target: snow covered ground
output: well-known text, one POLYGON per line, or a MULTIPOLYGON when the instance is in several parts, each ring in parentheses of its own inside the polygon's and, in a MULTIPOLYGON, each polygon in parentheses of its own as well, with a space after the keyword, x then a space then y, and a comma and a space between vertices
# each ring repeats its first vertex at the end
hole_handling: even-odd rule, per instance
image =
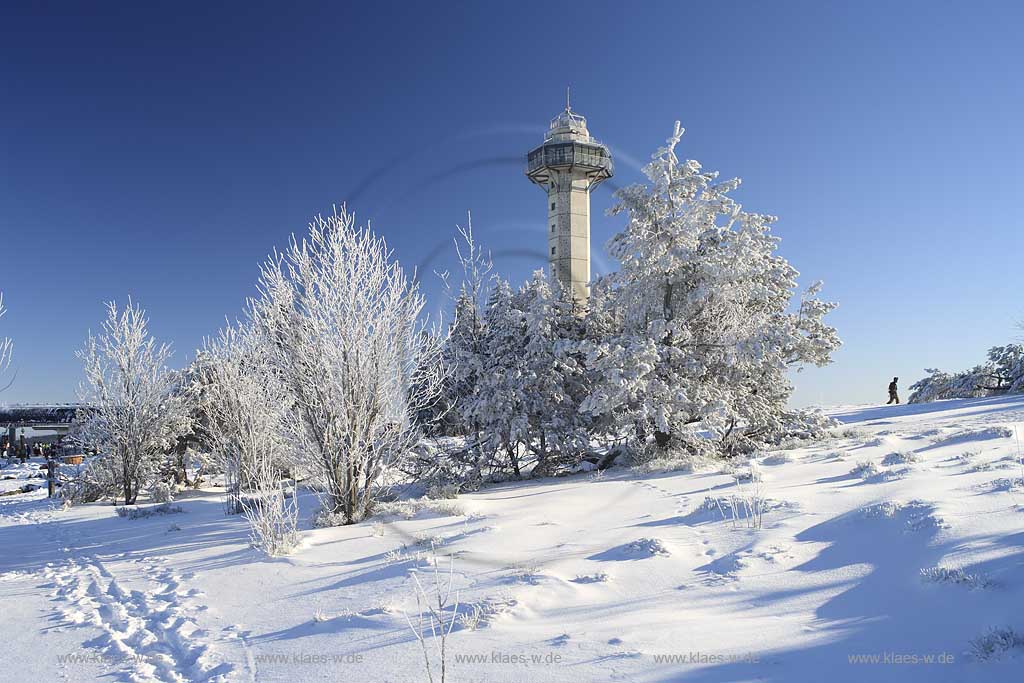
MULTIPOLYGON (((290 558, 270 560, 249 549, 244 519, 226 516, 215 491, 175 501, 182 511, 136 519, 120 518, 108 504, 53 509, 40 491, 0 496, 0 680, 288 680, 426 681, 422 651, 404 615, 416 620, 413 568, 429 589, 433 579, 427 568, 433 543, 445 572, 451 555, 459 615, 448 641, 448 681, 1024 681, 1024 481, 1015 427, 1024 433, 1024 397, 1004 397, 896 407, 835 409, 832 413, 847 425, 829 442, 761 457, 766 512, 760 530, 730 510, 742 510, 734 477, 722 472, 639 474, 623 471, 502 485, 418 509, 412 505, 352 527, 304 531, 304 546, 290 558)), ((17 489, 34 470, 21 466, 0 471, 0 493, 17 489)), ((304 520, 313 512, 312 496, 302 497, 304 520)))

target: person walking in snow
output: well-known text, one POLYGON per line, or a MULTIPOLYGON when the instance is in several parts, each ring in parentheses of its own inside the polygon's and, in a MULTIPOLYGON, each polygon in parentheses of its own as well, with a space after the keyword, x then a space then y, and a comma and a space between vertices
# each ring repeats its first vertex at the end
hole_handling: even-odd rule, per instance
POLYGON ((894 377, 892 382, 888 385, 889 400, 886 405, 894 404, 899 404, 898 389, 897 385, 899 377, 894 377))

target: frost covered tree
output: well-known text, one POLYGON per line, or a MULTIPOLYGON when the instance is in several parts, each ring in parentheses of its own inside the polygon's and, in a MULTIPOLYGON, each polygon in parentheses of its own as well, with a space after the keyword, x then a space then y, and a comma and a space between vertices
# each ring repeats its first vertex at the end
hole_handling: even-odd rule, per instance
POLYGON ((626 213, 627 227, 609 242, 609 250, 622 267, 597 283, 590 310, 609 331, 586 345, 586 364, 595 382, 581 409, 603 423, 610 437, 629 434, 641 445, 651 437, 658 448, 731 453, 751 449, 788 431, 799 431, 806 419, 785 409, 792 388, 787 376, 789 369, 802 364, 825 365, 840 342, 835 331, 822 320, 835 305, 817 299, 818 285, 808 290, 792 312, 797 272, 776 251, 778 240, 769 233, 774 217, 745 211, 729 194, 739 186, 739 179, 718 182, 716 173, 704 171, 697 161, 679 162, 674 151, 683 131, 677 122, 674 133, 645 169, 650 185, 620 189, 612 214, 626 213))
POLYGON ((196 361, 196 377, 191 389, 207 421, 206 429, 217 463, 225 474, 228 512, 245 514, 251 528, 254 544, 271 555, 286 554, 297 541, 297 508, 294 498, 286 493, 284 480, 292 462, 293 441, 287 435, 291 405, 291 399, 269 356, 267 342, 252 325, 227 326, 214 338, 207 340, 196 361))
MULTIPOLYGON (((551 473, 559 464, 573 464, 588 444, 587 421, 577 408, 585 393, 586 378, 574 342, 578 342, 584 326, 572 299, 539 270, 517 292, 502 278, 494 278, 472 354, 462 345, 461 357, 473 359, 475 377, 472 392, 464 394, 458 401, 465 423, 475 426, 480 461, 488 473, 523 476, 530 465, 532 474, 551 473)), ((451 334, 447 345, 462 344, 465 339, 451 334)))
POLYGON ((589 445, 589 422, 578 408, 590 389, 578 345, 586 333, 586 327, 571 295, 542 271, 537 271, 516 295, 515 302, 522 316, 521 358, 526 430, 525 444, 536 456, 535 474, 550 474, 557 466, 574 464, 589 445))
POLYGON ((307 238, 293 240, 285 252, 268 260, 261 268, 260 294, 252 304, 253 322, 267 339, 271 361, 293 401, 297 428, 304 436, 304 464, 320 483, 325 512, 347 523, 358 522, 368 514, 383 476, 417 443, 420 433, 419 418, 437 397, 444 373, 438 360, 439 336, 426 327, 421 317, 424 301, 415 283, 408 278, 383 241, 365 227, 356 227, 354 217, 343 208, 327 218, 317 216, 310 224, 307 238))
POLYGON ((510 469, 516 477, 521 476, 520 445, 529 440, 527 403, 530 399, 524 380, 525 368, 522 350, 525 333, 524 315, 515 306, 513 293, 508 281, 498 278, 490 295, 484 320, 483 358, 478 390, 468 407, 468 414, 471 421, 480 427, 481 437, 478 443, 484 462, 499 469, 510 469))
POLYGON ((176 373, 168 369, 166 364, 171 355, 170 345, 158 343, 149 333, 147 319, 143 310, 130 302, 122 311, 112 302, 107 305, 107 317, 98 336, 90 334, 85 346, 78 354, 83 364, 85 378, 80 389, 80 399, 90 407, 76 415, 75 436, 80 442, 97 449, 97 454, 90 462, 87 474, 110 495, 121 494, 126 504, 134 504, 141 489, 150 483, 177 437, 189 429, 189 418, 176 373))
POLYGON ((953 398, 974 398, 1009 393, 1024 392, 1024 344, 1009 344, 989 348, 986 361, 969 370, 951 374, 937 369, 926 369, 928 376, 911 385, 910 403, 920 403, 953 398))
POLYGON ((466 229, 458 228, 459 235, 454 242, 463 277, 456 289, 446 272, 441 276, 453 305, 453 317, 441 349, 442 363, 446 373, 437 411, 442 417, 437 427, 446 435, 466 437, 468 443, 465 449, 455 453, 448 463, 432 463, 440 469, 441 478, 472 487, 478 485, 481 479, 485 455, 483 451, 484 434, 481 424, 474 416, 472 408, 479 395, 486 356, 484 344, 486 336, 484 298, 494 285, 493 265, 488 254, 475 242, 471 219, 466 229))

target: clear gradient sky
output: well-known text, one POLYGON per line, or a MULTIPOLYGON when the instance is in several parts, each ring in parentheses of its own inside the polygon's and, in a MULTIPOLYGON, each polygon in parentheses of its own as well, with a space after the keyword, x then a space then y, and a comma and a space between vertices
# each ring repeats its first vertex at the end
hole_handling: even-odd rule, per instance
POLYGON ((1022 91, 1024 5, 1012 2, 392 3, 361 3, 10 3, 0 8, 0 286, 9 309, 0 333, 14 337, 17 379, 0 401, 72 401, 81 373, 73 352, 103 317, 102 302, 132 296, 148 310, 155 334, 175 344, 177 364, 186 363, 196 347, 251 295, 259 261, 313 215, 344 201, 389 240, 402 264, 421 267, 430 297, 440 298, 432 271, 453 267, 449 240, 470 209, 478 238, 494 251, 498 269, 516 284, 544 262, 545 197, 523 175, 525 153, 539 142, 571 83, 574 107, 588 117, 591 131, 613 149, 618 174, 592 198, 594 269, 609 268, 602 246, 623 222, 603 215, 615 188, 640 180, 639 167, 664 140, 678 118, 687 130, 679 151, 726 175, 745 179, 737 195, 748 209, 780 216, 781 251, 800 271, 803 284, 823 278, 826 295, 842 304, 832 317, 845 342, 832 367, 798 375, 795 404, 883 401, 890 376, 899 375, 906 386, 933 365, 955 370, 979 361, 987 347, 1020 337, 1021 303, 1022 91))

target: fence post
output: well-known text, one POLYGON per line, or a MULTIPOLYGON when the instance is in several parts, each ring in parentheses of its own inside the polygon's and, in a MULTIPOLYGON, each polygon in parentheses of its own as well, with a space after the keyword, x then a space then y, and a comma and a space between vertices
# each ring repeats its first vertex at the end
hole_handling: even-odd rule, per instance
POLYGON ((51 498, 54 496, 55 488, 55 479, 56 463, 51 454, 47 459, 47 471, 48 497, 51 498))

